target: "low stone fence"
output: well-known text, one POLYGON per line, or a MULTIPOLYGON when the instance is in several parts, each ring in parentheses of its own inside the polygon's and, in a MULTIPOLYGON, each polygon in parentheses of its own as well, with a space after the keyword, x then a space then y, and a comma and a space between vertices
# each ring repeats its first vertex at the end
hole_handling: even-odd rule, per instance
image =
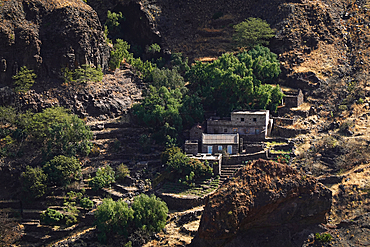
POLYGON ((294 125, 296 123, 297 119, 298 118, 287 118, 277 117, 273 117, 274 123, 274 124, 282 126, 290 125, 294 125))
POLYGON ((245 161, 252 160, 256 160, 261 158, 263 159, 267 159, 268 155, 265 150, 260 152, 251 154, 243 154, 235 155, 223 156, 222 159, 222 165, 232 165, 245 163, 245 161))
POLYGON ((165 193, 161 193, 155 192, 156 196, 162 199, 167 205, 169 209, 174 210, 184 210, 188 209, 202 205, 204 205, 206 200, 210 194, 206 195, 202 197, 194 196, 189 196, 165 193))
POLYGON ((304 129, 300 129, 288 128, 282 126, 276 125, 275 124, 272 131, 272 135, 281 137, 290 138, 294 137, 300 134, 306 134, 308 131, 304 129))

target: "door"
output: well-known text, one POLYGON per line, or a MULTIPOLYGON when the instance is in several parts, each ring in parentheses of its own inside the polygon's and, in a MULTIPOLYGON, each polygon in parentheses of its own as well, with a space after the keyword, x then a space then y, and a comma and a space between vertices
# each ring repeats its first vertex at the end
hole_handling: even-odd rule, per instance
POLYGON ((212 147, 212 146, 208 146, 208 154, 212 154, 212 150, 213 152, 212 147))
POLYGON ((230 154, 232 154, 232 145, 228 145, 227 148, 227 152, 230 154))

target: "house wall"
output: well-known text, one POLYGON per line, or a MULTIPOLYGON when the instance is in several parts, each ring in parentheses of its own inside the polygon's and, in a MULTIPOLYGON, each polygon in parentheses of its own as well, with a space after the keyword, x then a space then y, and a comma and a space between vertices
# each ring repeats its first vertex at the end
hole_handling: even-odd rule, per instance
POLYGON ((191 154, 195 155, 198 154, 198 146, 199 148, 198 141, 196 140, 187 140, 185 143, 185 147, 184 147, 186 155, 187 154, 191 154))
POLYGON ((201 126, 197 125, 193 127, 192 127, 189 132, 190 141, 191 140, 198 140, 200 143, 202 138, 202 133, 204 133, 204 129, 201 126))
POLYGON ((269 119, 269 113, 267 110, 265 114, 254 114, 249 112, 244 114, 236 112, 231 114, 231 120, 219 120, 211 119, 207 120, 207 134, 238 133, 246 140, 263 140, 267 135, 267 130, 269 119))
POLYGON ((304 101, 304 96, 301 90, 300 89, 297 95, 288 95, 284 96, 283 100, 285 104, 286 107, 299 107, 304 101))
MULTIPOLYGON (((218 153, 222 153, 222 151, 219 151, 218 148, 220 146, 222 146, 222 150, 226 150, 227 152, 227 146, 229 145, 222 144, 224 145, 207 144, 202 144, 202 153, 208 153, 208 146, 212 146, 212 154, 218 153)), ((239 151, 239 144, 228 144, 232 146, 232 154, 237 154, 239 151)))

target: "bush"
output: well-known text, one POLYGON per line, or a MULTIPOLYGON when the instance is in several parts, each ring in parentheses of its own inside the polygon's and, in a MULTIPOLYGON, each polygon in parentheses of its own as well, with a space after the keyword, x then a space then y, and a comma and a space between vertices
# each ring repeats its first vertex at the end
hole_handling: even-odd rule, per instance
POLYGON ((275 36, 275 32, 271 29, 269 24, 264 20, 257 18, 250 17, 244 21, 234 26, 235 34, 234 32, 233 39, 238 47, 246 47, 251 48, 257 45, 268 45, 268 40, 275 36))
POLYGON ((146 52, 149 53, 153 53, 151 54, 158 53, 161 51, 161 47, 156 43, 154 43, 152 44, 146 48, 146 52))
POLYGON ((81 199, 80 202, 80 206, 85 209, 91 209, 94 205, 93 201, 92 201, 88 198, 85 197, 81 199))
POLYGON ((53 184, 60 186, 65 186, 70 184, 72 180, 76 180, 80 177, 81 173, 81 167, 78 160, 74 157, 68 157, 61 155, 54 157, 53 159, 46 163, 44 167, 44 171, 48 174, 49 181, 53 184))
POLYGON ((23 66, 17 74, 12 77, 12 78, 14 81, 13 83, 15 87, 15 91, 18 92, 26 92, 32 87, 35 82, 35 80, 33 79, 37 78, 37 76, 34 72, 33 74, 33 70, 28 70, 26 66, 23 66))
POLYGON ((161 157, 162 162, 166 165, 168 170, 177 175, 171 179, 176 180, 180 178, 189 182, 194 179, 192 178, 197 178, 209 176, 213 174, 213 169, 207 164, 202 163, 198 160, 189 158, 182 152, 180 148, 176 147, 167 148, 162 154, 161 157), (188 179, 185 178, 188 177, 188 179))
POLYGON ((330 233, 316 233, 315 235, 315 239, 321 242, 330 242, 332 239, 332 237, 330 233))
POLYGON ((126 237, 128 236, 129 231, 131 231, 132 223, 134 217, 133 214, 134 214, 133 209, 128 207, 127 203, 122 200, 114 201, 110 199, 104 199, 102 203, 98 206, 95 212, 95 223, 99 231, 98 236, 99 241, 106 242, 107 236, 111 235, 116 234, 122 235, 126 237))
POLYGON ((78 68, 73 71, 72 71, 67 68, 62 69, 62 76, 65 82, 70 82, 85 83, 89 81, 97 82, 102 81, 104 75, 100 66, 96 68, 92 66, 87 64, 83 64, 80 68, 78 68))
POLYGON ((47 210, 42 213, 41 214, 41 221, 43 224, 52 225, 59 224, 63 221, 64 217, 64 216, 61 212, 54 210, 56 209, 47 208, 47 210))
POLYGON ((46 181, 47 183, 47 176, 40 167, 33 168, 27 165, 26 170, 26 171, 21 174, 21 178, 22 190, 27 198, 32 198, 30 199, 42 197, 46 192, 47 188, 46 181))
POLYGON ((129 168, 125 165, 123 164, 121 164, 117 167, 116 172, 116 180, 123 181, 124 178, 130 176, 130 172, 129 168))
POLYGON ((111 183, 115 182, 115 173, 113 169, 108 165, 105 167, 99 168, 96 173, 96 176, 89 182, 89 186, 96 190, 109 186, 110 186, 111 183))
POLYGON ((144 194, 140 194, 142 195, 136 197, 132 206, 135 224, 136 227, 150 232, 158 232, 164 228, 166 224, 166 220, 168 212, 168 208, 165 202, 162 201, 154 195, 152 194, 150 197, 144 194))

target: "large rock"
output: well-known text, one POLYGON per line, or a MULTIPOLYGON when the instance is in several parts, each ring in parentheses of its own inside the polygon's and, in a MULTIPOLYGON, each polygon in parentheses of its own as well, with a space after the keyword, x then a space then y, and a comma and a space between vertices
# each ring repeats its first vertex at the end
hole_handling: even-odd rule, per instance
POLYGON ((313 230, 318 232, 317 225, 326 221, 326 214, 330 210, 332 197, 331 192, 314 178, 309 177, 286 165, 260 159, 249 163, 238 171, 234 177, 223 184, 215 194, 210 197, 205 207, 198 232, 192 242, 192 246, 210 246, 214 247, 221 246, 301 246, 313 230))
POLYGON ((100 65, 103 69, 106 68, 109 56, 109 50, 107 46, 99 19, 96 13, 91 7, 80 0, 23 0, 2 1, 0 11, 0 85, 5 85, 10 83, 12 75, 16 74, 20 67, 24 66, 35 71, 39 78, 50 77, 57 77, 60 73, 61 68, 68 67, 72 69, 83 64, 92 64, 96 66, 100 65))

